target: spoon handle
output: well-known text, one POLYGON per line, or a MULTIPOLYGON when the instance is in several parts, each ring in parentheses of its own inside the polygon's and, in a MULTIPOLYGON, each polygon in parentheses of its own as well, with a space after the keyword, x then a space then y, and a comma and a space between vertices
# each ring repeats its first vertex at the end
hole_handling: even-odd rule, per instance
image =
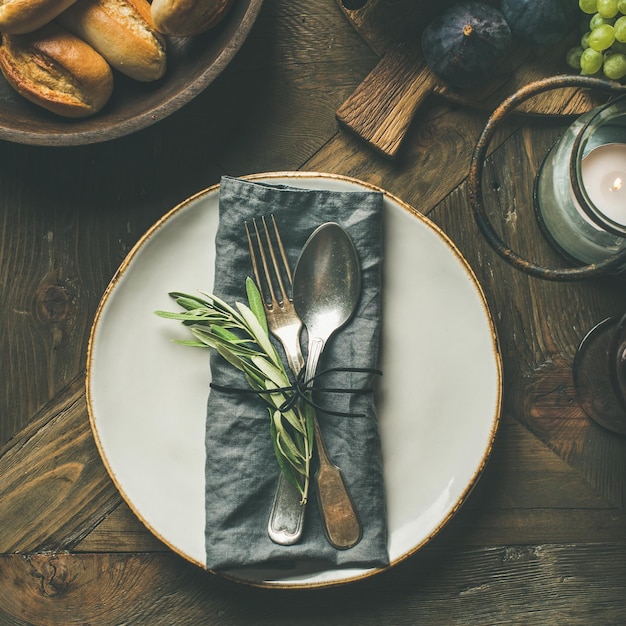
POLYGON ((332 463, 328 457, 317 418, 314 418, 315 437, 318 460, 318 467, 314 477, 317 492, 318 502, 321 513, 325 533, 330 544, 339 549, 347 549, 359 542, 362 534, 362 527, 340 469, 332 463))
POLYGON ((305 380, 308 384, 311 382, 316 373, 318 363, 326 342, 322 337, 311 336, 309 340, 308 349, 308 353, 306 363, 305 376, 305 380))
MULTIPOLYGON (((340 469, 332 463, 328 455, 316 414, 313 416, 316 450, 317 450, 318 466, 314 476, 318 501, 325 533, 330 544, 337 549, 348 549, 360 541, 362 533, 362 528, 353 502, 340 469)), ((309 349, 305 374, 305 380, 310 381, 316 373, 318 361, 325 345, 325 340, 319 337, 311 336, 309 343, 309 349)))

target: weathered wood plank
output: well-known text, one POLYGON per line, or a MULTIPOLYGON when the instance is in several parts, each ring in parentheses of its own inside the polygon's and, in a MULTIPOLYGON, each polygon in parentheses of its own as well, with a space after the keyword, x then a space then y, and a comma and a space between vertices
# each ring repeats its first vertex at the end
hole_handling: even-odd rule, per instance
POLYGON ((157 539, 137 517, 125 502, 122 502, 113 510, 90 532, 77 544, 72 548, 72 552, 169 552, 170 548, 157 539))
POLYGON ((0 556, 0 619, 6 624, 76 625, 88 623, 102 625, 125 624, 226 626, 232 624, 253 624, 257 626, 313 626, 318 624, 376 626, 412 626, 417 623, 440 624, 621 624, 626 610, 626 545, 574 545, 565 546, 539 545, 465 549, 428 548, 387 573, 353 585, 318 591, 259 590, 222 580, 170 554, 145 555, 131 554, 101 555, 40 554, 0 556), (594 567, 587 566, 592 556, 594 567))
POLYGON ((0 283, 3 287, 0 302, 0 352, 4 355, 0 381, 0 446, 6 442, 28 423, 32 416, 85 368, 85 357, 90 328, 98 302, 112 275, 137 239, 167 210, 195 191, 219 180, 219 172, 198 154, 195 162, 181 144, 180 139, 160 146, 161 132, 108 144, 63 150, 61 159, 56 149, 35 149, 0 142, 0 225, 2 232, 0 243, 0 283), (172 186, 172 176, 180 183, 172 186), (162 149, 168 154, 162 159, 162 149))
MULTIPOLYGON (((361 142, 345 131, 339 133, 309 160, 304 164, 303 169, 344 174, 379 186, 408 203, 423 214, 429 214, 448 194, 465 180, 476 140, 487 118, 484 114, 436 100, 425 105, 418 113, 418 118, 409 132, 411 140, 406 143, 393 164, 370 150, 364 150, 361 142)), ((522 121, 514 118, 510 123, 504 124, 493 139, 493 150, 515 132, 522 121)))
POLYGON ((184 133, 193 135, 199 143, 206 142, 217 152, 216 163, 231 175, 241 175, 259 172, 297 170, 337 132, 336 109, 368 72, 376 57, 345 19, 337 6, 325 0, 321 2, 266 2, 246 44, 223 75, 199 98, 188 107, 189 121, 176 119, 184 133))
POLYGON ((101 462, 90 429, 84 397, 84 377, 79 377, 50 405, 46 406, 27 428, 0 452, 0 529, 0 552, 24 552, 45 549, 60 549, 69 548, 87 533, 121 501, 101 462))
POLYGON ((533 385, 525 389, 524 423, 562 457, 579 470, 601 493, 605 494, 609 501, 623 508, 626 503, 626 439, 604 429, 589 418, 578 405, 571 377, 572 361, 563 364, 553 363, 544 370, 533 385))
MULTIPOLYGON (((608 503, 604 495, 585 482, 584 475, 571 466, 523 426, 517 423, 501 425, 492 453, 484 473, 467 505, 477 508, 498 509, 585 509, 594 510, 603 509, 610 510, 616 508, 608 503)), ((510 540, 515 542, 515 536, 512 532, 510 540)))
POLYGON ((463 548, 508 545, 512 542, 512 537, 516 537, 516 545, 530 545, 544 542, 558 544, 569 544, 590 541, 599 544, 626 541, 626 515, 622 510, 558 508, 533 508, 505 509, 477 506, 478 500, 470 500, 434 540, 432 545, 438 547, 459 546, 463 548))

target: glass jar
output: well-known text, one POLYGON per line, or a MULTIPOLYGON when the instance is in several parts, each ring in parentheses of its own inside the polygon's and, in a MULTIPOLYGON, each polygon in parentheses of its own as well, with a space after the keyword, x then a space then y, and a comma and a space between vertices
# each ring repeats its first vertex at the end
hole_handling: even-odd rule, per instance
POLYGON ((535 201, 539 220, 550 239, 567 257, 581 264, 600 263, 626 248, 626 95, 578 117, 546 157, 537 179, 535 201))

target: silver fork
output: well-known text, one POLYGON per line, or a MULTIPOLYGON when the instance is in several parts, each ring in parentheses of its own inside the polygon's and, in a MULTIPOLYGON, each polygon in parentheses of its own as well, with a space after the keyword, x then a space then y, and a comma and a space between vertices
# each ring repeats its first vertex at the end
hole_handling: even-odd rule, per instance
MULTIPOLYGON (((272 242, 266 220, 264 215, 261 220, 269 254, 280 293, 276 294, 269 269, 268 256, 263 245, 256 220, 252 219, 265 280, 270 299, 263 298, 268 325, 271 333, 279 339, 285 351, 290 369, 297 376, 305 363, 301 350, 300 337, 303 326, 285 286, 277 255, 272 242)), ((286 254, 274 216, 270 214, 278 249, 289 287, 292 285, 292 275, 286 254)), ((261 281, 258 263, 247 222, 245 224, 254 274, 257 287, 261 290, 263 285, 261 281)))
MULTIPOLYGON (((282 343, 290 369, 297 377, 304 364, 300 343, 300 336, 303 326, 287 293, 275 250, 271 240, 265 217, 261 218, 267 248, 280 293, 277 297, 269 267, 268 255, 265 250, 256 220, 252 222, 259 252, 260 264, 255 249, 247 221, 245 227, 255 280, 258 287, 262 294, 269 330, 282 343), (266 293, 269 294, 269 301, 263 294, 263 283, 267 288, 266 293), (261 281, 259 265, 262 267, 265 280, 261 281)), ((299 540, 303 532, 305 508, 301 503, 301 495, 294 485, 289 482, 281 471, 268 524, 268 534, 273 542, 283 545, 292 545, 299 540)), ((284 271, 290 286, 292 281, 291 271, 273 214, 271 218, 284 271)))
MULTIPOLYGON (((258 226, 253 218, 253 223, 260 259, 259 264, 247 222, 245 226, 256 285, 263 294, 262 285, 266 284, 269 301, 263 296, 269 331, 282 343, 291 370, 297 377, 304 364, 300 343, 300 336, 303 326, 285 286, 284 273, 291 289, 292 275, 286 253, 273 214, 271 217, 275 238, 282 263, 282 269, 272 242, 266 220, 262 217, 263 232, 269 254, 265 252, 258 226), (276 295, 270 270, 270 260, 280 293, 276 295), (261 281, 259 265, 263 268, 264 282, 261 281)), ((319 467, 314 476, 322 520, 327 538, 334 547, 341 549, 352 547, 361 538, 361 526, 350 496, 339 470, 328 457, 317 418, 313 414, 317 458, 319 467)), ((281 472, 268 525, 268 534, 274 542, 284 545, 296 543, 302 534, 305 508, 300 502, 300 495, 297 489, 286 479, 281 472)))

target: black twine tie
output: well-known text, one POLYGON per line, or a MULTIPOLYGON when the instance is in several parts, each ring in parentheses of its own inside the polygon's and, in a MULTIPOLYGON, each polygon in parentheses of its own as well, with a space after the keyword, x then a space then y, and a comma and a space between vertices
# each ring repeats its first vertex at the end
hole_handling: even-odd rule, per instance
POLYGON ((319 391, 326 393, 351 394, 361 395, 373 393, 373 387, 357 388, 322 388, 314 386, 314 381, 328 374, 336 372, 347 373, 361 373, 382 376, 382 371, 374 368, 340 367, 324 369, 310 379, 305 381, 303 368, 292 385, 273 389, 262 390, 246 389, 220 385, 210 382, 210 388, 219 392, 237 394, 252 394, 262 397, 277 394, 288 394, 288 399, 276 409, 284 413, 294 408, 297 402, 301 400, 315 409, 330 415, 340 417, 365 417, 363 413, 345 412, 328 409, 312 400, 312 392, 319 391))

